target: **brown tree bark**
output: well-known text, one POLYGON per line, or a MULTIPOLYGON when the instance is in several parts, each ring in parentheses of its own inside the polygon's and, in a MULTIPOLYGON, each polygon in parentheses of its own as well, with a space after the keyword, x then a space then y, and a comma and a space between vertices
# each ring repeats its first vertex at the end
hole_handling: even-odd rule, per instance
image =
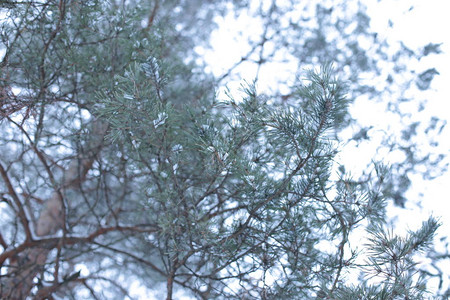
MULTIPOLYGON (((79 153, 70 163, 66 170, 65 170, 58 187, 56 187, 50 198, 45 202, 35 226, 35 230, 33 239, 39 240, 39 238, 58 233, 58 231, 62 231, 61 239, 63 239, 65 234, 65 203, 63 198, 66 191, 70 190, 77 189, 85 179, 87 173, 92 166, 95 158, 100 151, 103 145, 104 137, 108 128, 106 123, 99 120, 93 120, 91 129, 90 136, 83 148, 83 153, 79 153)), ((26 298, 35 284, 34 279, 39 272, 43 270, 50 250, 56 247, 55 243, 50 244, 43 242, 36 247, 32 247, 22 251, 18 249, 18 252, 11 251, 10 262, 8 272, 0 282, 0 299, 22 300, 26 298)))

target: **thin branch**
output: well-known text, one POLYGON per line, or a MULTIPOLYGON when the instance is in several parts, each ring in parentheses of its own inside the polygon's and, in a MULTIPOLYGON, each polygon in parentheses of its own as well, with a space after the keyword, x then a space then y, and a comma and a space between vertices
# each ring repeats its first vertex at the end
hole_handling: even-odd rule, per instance
POLYGON ((4 239, 1 233, 0 234, 0 244, 4 249, 5 250, 7 249, 8 245, 4 239))
MULTIPOLYGON (((93 243, 97 245, 99 244, 94 242, 96 238, 104 235, 111 232, 126 232, 126 231, 142 233, 153 233, 159 230, 156 226, 143 224, 142 225, 128 226, 119 226, 100 228, 85 237, 66 235, 64 242, 65 245, 71 245, 85 243, 93 243)), ((26 241, 13 249, 8 251, 4 251, 0 256, 0 265, 2 265, 5 260, 24 251, 28 249, 45 245, 45 248, 52 249, 56 247, 61 239, 61 237, 44 237, 33 240, 26 241)))
POLYGON ((32 240, 32 234, 30 228, 30 224, 22 204, 19 197, 15 191, 13 186, 6 171, 1 163, 0 164, 0 173, 7 187, 9 193, 13 199, 15 205, 18 210, 18 215, 21 221, 23 227, 25 231, 26 239, 28 241, 32 240))
POLYGON ((150 15, 149 15, 147 24, 146 29, 147 30, 149 30, 152 26, 153 25, 157 10, 158 10, 159 6, 159 0, 156 0, 155 3, 155 4, 150 15))

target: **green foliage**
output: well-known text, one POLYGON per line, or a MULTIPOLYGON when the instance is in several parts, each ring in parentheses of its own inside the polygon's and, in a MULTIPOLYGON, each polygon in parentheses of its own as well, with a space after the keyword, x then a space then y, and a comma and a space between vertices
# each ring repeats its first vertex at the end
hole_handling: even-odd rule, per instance
POLYGON ((160 254, 154 257, 171 267, 177 279, 198 293, 208 286, 209 297, 238 298, 245 294, 258 298, 308 298, 322 294, 332 298, 339 296, 349 299, 362 295, 382 297, 385 292, 393 300, 398 295, 422 295, 418 289, 422 284, 411 277, 415 269, 411 257, 429 243, 438 225, 432 218, 419 231, 404 239, 383 230, 385 201, 380 191, 386 176, 386 168, 376 163, 375 168, 378 182, 375 186, 357 183, 346 175, 337 179, 331 179, 336 147, 328 131, 340 126, 347 107, 342 84, 331 76, 333 69, 328 65, 317 71, 308 73, 308 83, 298 90, 298 94, 305 105, 300 108, 269 105, 257 95, 253 85, 243 86, 244 99, 231 99, 218 105, 205 99, 202 110, 164 107, 154 90, 154 73, 143 73, 146 63, 131 69, 123 82, 125 87, 118 87, 112 98, 102 100, 101 114, 108 118, 115 137, 129 146, 137 172, 150 174, 151 181, 142 183, 141 188, 147 192, 142 204, 143 214, 150 222, 158 224, 159 232, 146 248, 158 248, 160 254), (350 246, 350 238, 356 228, 369 223, 369 237, 367 246, 369 259, 364 267, 357 265, 357 249, 350 246), (346 282, 344 274, 358 269, 368 276, 382 277, 384 288, 374 290, 363 283, 355 290, 346 282), (124 124, 133 120, 137 123, 124 129, 124 124), (319 246, 322 241, 329 241, 329 247, 319 246), (145 86, 136 83, 138 77, 142 83, 153 82, 145 86), (146 105, 141 103, 141 94, 145 96, 146 105))
MULTIPOLYGON (((427 293, 414 256, 429 247, 438 224, 432 217, 418 230, 401 237, 386 229, 386 199, 398 191, 384 164, 374 163, 368 178, 353 178, 337 160, 339 145, 338 132, 349 124, 347 93, 364 90, 352 76, 345 85, 338 77, 346 65, 353 71, 370 71, 375 64, 353 39, 347 36, 346 47, 356 61, 326 63, 347 51, 331 47, 325 33, 330 27, 332 10, 319 5, 315 9, 317 29, 305 20, 304 27, 294 22, 284 31, 277 17, 290 7, 277 7, 275 1, 267 13, 261 8, 261 17, 267 17, 266 34, 277 28, 272 39, 280 45, 290 45, 301 66, 310 66, 311 70, 300 74, 286 99, 257 93, 257 82, 242 84, 241 95, 220 100, 214 95, 219 81, 202 71, 194 46, 206 44, 216 16, 227 11, 227 7, 243 10, 247 1, 50 1, 5 2, 2 8, 7 18, 2 24, 1 39, 6 52, 1 62, 0 109, 1 150, 0 217, 0 297, 15 299, 35 298, 100 299, 130 298, 135 283, 153 291, 159 289, 171 300, 177 290, 197 299, 419 299, 427 293), (361 273, 361 280, 349 279, 354 272, 361 273), (315 33, 303 38, 303 27, 315 33)), ((367 35, 368 17, 359 11, 354 34, 367 35)), ((425 89, 437 71, 433 69, 420 78, 425 89)), ((341 31, 352 24, 348 19, 333 24, 341 31)), ((438 45, 430 44, 423 54, 438 53, 438 45)), ((413 126, 403 136, 415 136, 413 126)), ((266 35, 255 50, 269 39, 266 35)))

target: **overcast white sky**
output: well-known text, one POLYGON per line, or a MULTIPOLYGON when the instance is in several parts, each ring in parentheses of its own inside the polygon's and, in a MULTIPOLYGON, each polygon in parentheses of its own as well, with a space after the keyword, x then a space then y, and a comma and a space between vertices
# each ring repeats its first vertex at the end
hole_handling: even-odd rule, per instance
MULTIPOLYGON (((424 71, 430 68, 436 68, 440 73, 433 81, 431 90, 420 96, 428 99, 428 104, 421 116, 426 123, 432 115, 447 121, 450 128, 450 29, 450 0, 362 0, 367 5, 372 27, 382 37, 386 37, 390 42, 403 41, 408 48, 417 49, 428 43, 443 43, 441 49, 443 53, 439 55, 431 55, 423 58, 417 62, 412 62, 411 67, 419 71, 424 71), (393 27, 388 26, 389 20, 393 21, 393 27)), ((238 32, 244 27, 247 31, 251 31, 253 27, 259 26, 244 16, 235 21, 231 17, 218 20, 223 23, 219 29, 212 33, 213 50, 209 51, 199 50, 205 57, 210 66, 210 70, 216 75, 220 75, 237 61, 247 50, 244 44, 239 42, 238 32)), ((445 175, 431 182, 425 182, 416 185, 424 195, 424 205, 427 211, 419 213, 414 200, 409 202, 406 209, 411 211, 407 214, 392 207, 392 212, 399 213, 403 223, 417 223, 417 219, 423 219, 433 210, 435 215, 443 215, 442 221, 449 220, 440 230, 450 235, 450 196, 445 189, 446 185, 450 183, 450 171, 445 175), (406 220, 406 216, 415 216, 410 220, 406 220)), ((383 107, 372 107, 368 109, 354 107, 354 115, 362 115, 367 119, 382 120, 383 114, 387 117, 383 107), (373 109, 382 109, 375 115, 373 109)), ((239 69, 240 77, 227 85, 233 90, 237 90, 243 78, 251 82, 255 75, 255 67, 244 68, 239 69)), ((444 153, 450 155, 450 131, 447 127, 442 133, 439 150, 444 153)), ((259 84, 260 88, 270 83, 274 75, 281 71, 277 70, 271 74, 262 74, 259 84)), ((363 164, 354 159, 354 153, 348 153, 352 158, 355 168, 363 164)), ((259 31, 257 27, 253 30, 259 31)))
MULTIPOLYGON (((442 43, 441 49, 443 53, 437 56, 424 57, 420 62, 420 68, 424 70, 435 67, 441 74, 433 79, 432 90, 428 92, 429 99, 425 114, 434 115, 447 121, 447 128, 443 131, 440 141, 440 150, 450 156, 450 103, 450 20, 448 12, 450 11, 450 1, 444 0, 392 0, 386 1, 366 0, 371 10, 380 12, 372 15, 372 25, 393 40, 403 40, 408 47, 416 48, 429 42, 442 43), (395 25, 391 28, 386 27, 387 21, 391 16, 395 25), (410 6, 415 7, 408 12, 410 6)), ((436 216, 441 215, 444 224, 440 232, 450 236, 450 194, 447 190, 450 180, 450 171, 432 182, 425 182, 414 187, 424 192, 424 207, 428 210, 432 210, 436 216)), ((399 212, 405 216, 412 216, 409 221, 414 223, 417 209, 411 205, 406 208, 411 211, 407 214, 399 212)))
MULTIPOLYGON (((441 49, 443 53, 439 55, 431 55, 412 63, 411 67, 419 71, 424 71, 430 68, 435 68, 441 73, 433 81, 431 88, 424 97, 428 100, 426 109, 418 117, 427 122, 432 115, 448 122, 440 138, 438 151, 450 155, 450 110, 450 16, 450 0, 362 0, 368 7, 368 13, 371 18, 371 25, 375 31, 392 42, 403 41, 408 48, 417 49, 429 43, 443 43, 441 49), (394 22, 392 28, 388 24, 390 19, 394 22)), ((413 189, 406 195, 410 196, 404 209, 390 205, 388 209, 389 216, 396 220, 396 228, 415 229, 431 214, 441 218, 443 225, 440 229, 439 236, 450 236, 450 193, 446 190, 450 183, 450 171, 433 181, 423 181, 419 176, 413 179, 413 189), (417 196, 423 193, 423 197, 417 196)), ((206 51, 205 57, 210 66, 213 73, 218 75, 236 62, 245 53, 244 46, 236 43, 237 32, 244 26, 250 30, 254 24, 243 19, 238 22, 223 18, 221 27, 212 34, 213 51, 206 51)), ((374 113, 373 108, 355 107, 352 112, 361 115, 368 111, 367 118, 377 119, 382 122, 384 111, 380 109, 378 114, 374 113)), ((342 159, 354 161, 353 168, 366 164, 355 161, 355 151, 364 152, 360 149, 347 149, 347 153, 342 154, 342 159)), ((251 82, 255 75, 255 68, 243 68, 239 70, 243 78, 251 82)), ((237 79, 229 84, 230 88, 237 89, 242 81, 237 79)), ((371 151, 367 151, 366 157, 361 156, 361 160, 370 160, 371 151)), ((447 270, 450 275, 450 262, 447 262, 447 270)), ((259 81, 260 86, 264 86, 264 79, 259 81)), ((426 140, 422 151, 427 151, 426 140)), ((271 80, 268 73, 267 82, 271 80)), ((445 160, 450 161, 449 156, 445 160)))
MULTIPOLYGON (((449 16, 450 6, 450 1, 442 0, 416 0, 414 1, 391 1, 414 5, 414 9, 406 13, 398 12, 398 17, 395 25, 389 34, 395 39, 402 39, 412 47, 416 47, 425 42, 443 43, 441 47, 443 53, 438 56, 433 56, 424 59, 423 63, 435 68, 441 73, 433 81, 428 110, 442 119, 447 120, 447 127, 442 133, 439 150, 450 156, 450 40, 450 20, 449 16)), ((448 190, 450 183, 450 172, 448 171, 443 176, 430 182, 417 182, 417 189, 424 193, 423 208, 421 212, 413 204, 407 206, 408 213, 392 209, 393 214, 397 214, 401 222, 408 223, 412 227, 417 220, 423 219, 430 213, 436 216, 440 216, 443 224, 439 231, 440 236, 450 236, 450 194, 448 190)), ((444 266, 450 275, 450 263, 448 259, 444 266)))

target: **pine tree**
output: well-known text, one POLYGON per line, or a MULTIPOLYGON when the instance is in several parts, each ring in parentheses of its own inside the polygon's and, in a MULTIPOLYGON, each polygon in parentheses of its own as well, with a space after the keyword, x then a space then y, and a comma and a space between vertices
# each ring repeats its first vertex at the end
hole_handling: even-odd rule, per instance
MULTIPOLYGON (((2 40, 6 51, 1 62, 0 111, 1 153, 0 260, 0 299, 90 298, 97 299, 132 298, 132 284, 137 283, 154 291, 161 290, 166 299, 173 299, 177 289, 197 299, 422 299, 427 295, 423 278, 418 276, 414 256, 431 244, 438 222, 431 218, 418 230, 402 237, 394 234, 385 223, 386 188, 390 172, 380 163, 375 163, 369 180, 361 181, 338 169, 336 132, 348 122, 346 87, 335 75, 340 72, 327 63, 312 69, 292 88, 289 104, 258 94, 254 83, 242 84, 242 97, 219 100, 215 94, 215 80, 193 63, 197 57, 192 48, 207 37, 214 15, 225 10, 227 1, 154 1, 150 2, 62 1, 4 2, 6 20, 2 24, 2 40), (362 231, 367 238, 359 248, 352 242, 362 231), (361 275, 357 281, 348 279, 356 272, 361 275), (193 25, 202 19, 202 27, 193 25)), ((246 4, 235 0, 237 9, 246 4)))

